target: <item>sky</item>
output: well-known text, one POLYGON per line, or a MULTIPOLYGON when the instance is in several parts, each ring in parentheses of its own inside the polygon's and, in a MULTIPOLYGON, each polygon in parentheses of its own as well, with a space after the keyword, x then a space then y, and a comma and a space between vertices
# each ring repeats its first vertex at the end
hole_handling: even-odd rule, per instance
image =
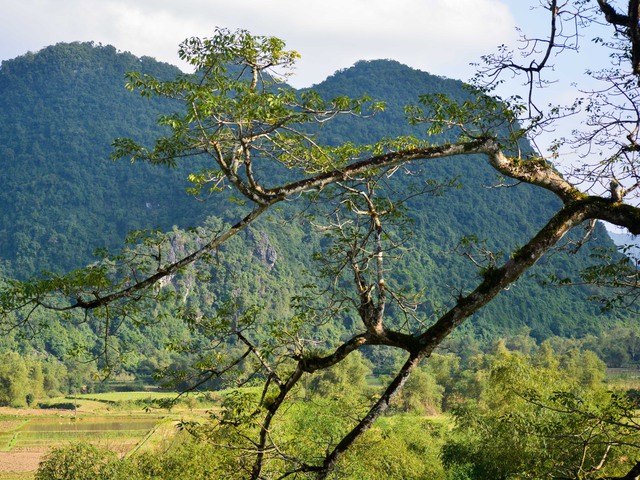
POLYGON ((298 51, 302 57, 290 82, 294 87, 305 87, 320 82, 337 70, 349 67, 359 60, 392 59, 432 74, 465 80, 471 77, 473 70, 469 64, 502 43, 511 44, 516 40, 516 23, 530 16, 518 0, 245 0, 0 0, 2 27, 0 31, 0 60, 9 59, 59 42, 88 41, 111 45, 139 56, 146 55, 181 67, 177 54, 179 43, 190 36, 210 37, 216 28, 245 29, 256 35, 273 35, 285 40, 288 48, 298 51))

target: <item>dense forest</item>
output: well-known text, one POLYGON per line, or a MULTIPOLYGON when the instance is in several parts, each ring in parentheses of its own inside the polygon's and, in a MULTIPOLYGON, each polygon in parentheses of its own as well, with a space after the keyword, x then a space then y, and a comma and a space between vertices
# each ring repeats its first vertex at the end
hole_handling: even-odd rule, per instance
MULTIPOLYGON (((125 89, 124 73, 137 70, 168 79, 180 73, 175 67, 117 51, 114 47, 84 43, 55 45, 2 63, 0 70, 0 250, 5 278, 27 278, 44 272, 62 272, 97 261, 92 252, 104 248, 117 250, 132 229, 150 229, 129 237, 153 245, 157 230, 171 232, 163 253, 173 259, 200 244, 204 230, 191 230, 195 224, 212 231, 235 216, 234 208, 188 195, 187 167, 172 168, 110 160, 113 138, 125 136, 144 143, 162 133, 155 120, 170 107, 166 101, 139 97, 125 89)), ((436 182, 446 186, 429 195, 414 196, 408 203, 414 254, 398 259, 394 281, 409 293, 429 290, 428 301, 419 306, 425 316, 442 311, 478 278, 479 272, 462 252, 461 245, 473 242, 499 255, 512 250, 546 222, 559 201, 525 184, 496 189, 501 180, 482 162, 469 158, 454 165, 441 160, 408 167, 412 174, 391 177, 389 187, 399 192, 436 182)), ((258 306, 264 318, 277 317, 291 311, 290 298, 296 294, 296 285, 320 281, 312 274, 319 269, 306 253, 324 248, 324 236, 299 222, 300 207, 285 206, 272 216, 276 221, 257 223, 218 251, 207 274, 188 269, 164 286, 176 295, 135 324, 113 326, 120 359, 116 371, 149 382, 155 370, 176 370, 189 353, 165 347, 197 341, 198 335, 177 319, 176 310, 211 314, 230 302, 258 306)), ((625 322, 625 312, 603 311, 597 297, 602 292, 586 287, 559 288, 546 285, 549 279, 573 276, 594 262, 592 254, 615 249, 603 226, 599 225, 590 241, 574 255, 570 244, 551 255, 474 318, 460 334, 491 344, 497 337, 519 333, 524 326, 537 343, 556 336, 581 339, 590 338, 625 322)), ((461 100, 467 95, 462 83, 420 72, 390 60, 364 61, 336 73, 313 88, 324 97, 368 95, 386 101, 386 109, 371 118, 341 117, 320 132, 324 144, 365 143, 381 138, 410 134, 425 137, 419 127, 407 127, 403 107, 425 93, 442 93, 461 100)), ((103 347, 98 326, 49 312, 38 314, 38 334, 9 332, 0 341, 3 350, 29 355, 49 355, 49 361, 64 360, 75 371, 69 356, 72 352, 96 356, 103 347)), ((339 339, 350 332, 352 319, 344 316, 325 326, 331 338, 339 339)), ((625 352, 614 362, 612 352, 601 352, 613 366, 636 362, 635 354, 625 352)))

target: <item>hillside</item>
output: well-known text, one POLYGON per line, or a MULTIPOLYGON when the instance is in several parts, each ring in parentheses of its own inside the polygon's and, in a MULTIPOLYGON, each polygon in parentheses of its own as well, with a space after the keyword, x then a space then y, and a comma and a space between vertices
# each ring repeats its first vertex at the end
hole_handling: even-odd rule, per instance
MULTIPOLYGON (((141 71, 169 79, 179 73, 175 67, 117 51, 114 47, 82 43, 60 44, 1 63, 0 76, 0 253, 7 275, 23 278, 43 270, 63 271, 92 262, 92 252, 99 247, 117 248, 128 231, 135 228, 175 229, 177 252, 191 241, 186 228, 201 224, 207 216, 225 217, 230 207, 212 202, 199 203, 185 193, 187 170, 110 161, 112 138, 126 136, 147 143, 160 134, 155 122, 159 114, 169 112, 172 105, 139 97, 123 88, 126 71, 141 71)), ((394 281, 411 290, 429 292, 422 311, 427 315, 451 303, 457 294, 474 283, 478 273, 460 256, 452 254, 461 236, 477 235, 490 249, 510 252, 546 222, 559 201, 525 185, 497 189, 495 172, 481 161, 466 159, 415 164, 412 176, 395 176, 393 186, 397 191, 428 180, 456 179, 462 186, 439 196, 417 196, 409 205, 414 223, 412 254, 404 257, 394 281)), ((320 248, 319 238, 295 223, 284 226, 276 220, 258 224, 224 250, 224 269, 213 269, 213 280, 205 285, 187 277, 174 285, 194 308, 214 308, 233 291, 243 292, 245 302, 262 300, 273 313, 287 311, 289 295, 294 295, 298 273, 310 267, 308 248, 320 248), (267 262, 266 250, 275 252, 267 262)), ((387 101, 388 110, 370 119, 343 118, 321 130, 320 139, 328 144, 373 142, 381 137, 423 133, 406 125, 402 106, 414 102, 419 94, 438 92, 463 97, 462 83, 414 70, 393 61, 362 62, 338 72, 314 88, 324 96, 367 94, 387 101)), ((503 335, 527 325, 538 340, 552 335, 579 336, 595 332, 615 320, 586 299, 592 292, 585 289, 544 289, 536 277, 523 279, 477 315, 469 329, 484 337, 503 335)), ((532 270, 540 277, 552 272, 562 278, 589 265, 589 249, 614 247, 603 227, 599 227, 594 241, 577 255, 555 254, 532 270)), ((141 342, 148 357, 158 354, 167 338, 181 331, 179 325, 167 325, 151 334, 143 327, 123 327, 126 342, 141 342)), ((41 340, 36 348, 62 352, 64 348, 56 334, 49 344, 41 340)), ((336 335, 349 326, 335 325, 336 335)))
MULTIPOLYGON (((452 291, 463 289, 476 281, 477 273, 470 273, 470 262, 451 254, 462 236, 478 236, 492 251, 509 252, 524 242, 548 221, 550 215, 559 205, 559 201, 552 195, 527 185, 514 185, 509 188, 493 188, 499 181, 495 171, 489 167, 484 159, 465 158, 454 162, 447 160, 430 162, 420 167, 421 179, 444 180, 454 178, 463 186, 438 197, 421 196, 410 203, 418 231, 415 240, 420 255, 408 258, 406 271, 410 281, 417 285, 425 285, 436 308, 438 299, 445 305, 450 303, 452 291)), ((557 252, 541 262, 524 278, 474 317, 474 324, 465 326, 481 336, 494 336, 526 325, 532 329, 532 335, 540 339, 553 335, 576 336, 598 331, 612 317, 601 314, 597 306, 585 299, 592 293, 584 289, 543 288, 539 280, 552 272, 560 277, 573 275, 590 262, 589 255, 592 248, 615 248, 603 226, 599 225, 593 242, 576 256, 557 252)), ((366 94, 387 100, 388 109, 372 120, 351 118, 338 120, 334 126, 324 132, 326 142, 333 143, 345 141, 354 133, 366 141, 373 141, 377 138, 412 134, 424 138, 419 128, 408 127, 404 118, 404 105, 416 102, 418 95, 430 93, 445 93, 454 98, 464 98, 463 82, 446 79, 415 70, 392 61, 381 60, 359 63, 330 77, 315 88, 325 96, 366 94)), ((397 182, 412 182, 416 179, 398 176, 397 182)))
POLYGON ((169 106, 142 98, 125 90, 125 72, 135 70, 143 70, 163 78, 172 78, 180 72, 177 68, 150 59, 117 52, 114 47, 78 43, 58 45, 2 63, 0 73, 0 258, 10 262, 13 275, 26 277, 42 270, 63 271, 86 264, 97 247, 118 247, 127 232, 135 228, 170 228, 176 220, 183 218, 182 227, 198 217, 194 203, 186 196, 184 175, 143 165, 116 164, 109 159, 113 138, 126 136, 141 140, 152 140, 158 133, 156 118, 169 106))

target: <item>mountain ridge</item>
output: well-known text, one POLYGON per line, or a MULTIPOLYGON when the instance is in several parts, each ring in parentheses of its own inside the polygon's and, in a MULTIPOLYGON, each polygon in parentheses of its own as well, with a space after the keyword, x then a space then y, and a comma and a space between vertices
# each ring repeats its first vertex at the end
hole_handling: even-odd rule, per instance
MULTIPOLYGON (((125 136, 149 143, 162 132, 154 124, 159 115, 171 111, 170 103, 142 98, 124 89, 124 72, 138 69, 167 79, 181 73, 178 68, 91 43, 60 44, 2 63, 0 70, 0 240, 0 256, 5 261, 5 273, 25 277, 46 270, 62 272, 92 262, 92 252, 99 247, 117 248, 128 231, 135 228, 177 229, 182 232, 212 216, 225 217, 228 207, 212 202, 198 203, 184 193, 189 165, 170 169, 108 160, 112 137, 125 136)), ((463 185, 440 197, 416 198, 409 203, 415 225, 415 255, 402 260, 397 281, 415 291, 425 290, 431 293, 423 312, 429 315, 443 308, 477 281, 478 273, 453 252, 462 236, 476 235, 495 251, 511 252, 547 221, 559 202, 553 195, 523 184, 509 189, 495 189, 496 174, 482 157, 468 157, 451 161, 413 162, 411 176, 395 179, 398 191, 408 187, 412 181, 457 181, 463 185)), ((399 135, 425 136, 419 127, 408 127, 402 106, 417 101, 416 94, 445 93, 461 98, 465 95, 460 81, 444 79, 389 60, 361 61, 332 75, 313 88, 326 97, 367 94, 388 102, 386 111, 370 119, 344 118, 318 132, 321 141, 333 145, 348 141, 367 143, 399 135)), ((588 302, 590 290, 557 290, 552 294, 534 278, 524 278, 478 314, 468 328, 480 335, 492 336, 527 326, 538 340, 554 335, 581 336, 595 332, 616 319, 614 315, 602 316, 597 306, 588 302)), ((216 301, 230 294, 219 289, 277 293, 277 285, 291 292, 296 269, 311 268, 309 264, 297 266, 290 262, 303 262, 308 234, 289 225, 290 234, 264 221, 237 241, 271 244, 270 258, 278 258, 273 269, 262 269, 256 279, 244 278, 241 289, 231 276, 219 279, 219 287, 202 285, 188 288, 216 301), (275 283, 266 290, 266 282, 275 283)), ((561 277, 589 264, 589 245, 579 256, 554 255, 537 266, 533 272, 542 278, 552 272, 561 277)), ((597 227, 595 247, 614 247, 602 226, 597 227)), ((231 250, 239 260, 243 247, 235 246, 231 250)), ((247 260, 242 267, 250 270, 253 264, 247 260)), ((276 301, 274 308, 287 308, 276 301)))

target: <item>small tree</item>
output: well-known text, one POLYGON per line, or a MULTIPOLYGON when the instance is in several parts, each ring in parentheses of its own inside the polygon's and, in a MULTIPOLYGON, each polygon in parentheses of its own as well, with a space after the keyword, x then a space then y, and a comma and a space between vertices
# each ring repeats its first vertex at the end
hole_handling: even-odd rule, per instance
POLYGON ((117 460, 116 454, 107 449, 101 449, 91 444, 81 443, 55 449, 48 453, 42 461, 35 476, 36 480, 82 480, 111 479, 117 460))
POLYGON ((26 395, 30 387, 27 368, 23 359, 20 355, 14 352, 8 352, 0 355, 0 405, 7 406, 25 406, 26 395))
POLYGON ((398 399, 401 409, 406 412, 411 412, 419 414, 430 415, 440 413, 442 406, 444 387, 437 384, 435 378, 428 372, 423 369, 418 369, 412 375, 407 382, 398 399))

